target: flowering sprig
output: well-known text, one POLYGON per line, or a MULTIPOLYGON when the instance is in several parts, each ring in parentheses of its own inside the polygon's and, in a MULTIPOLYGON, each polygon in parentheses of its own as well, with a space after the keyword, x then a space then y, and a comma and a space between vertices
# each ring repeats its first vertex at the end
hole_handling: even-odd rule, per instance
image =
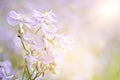
POLYGON ((25 65, 24 72, 22 78, 22 80, 27 77, 27 80, 38 80, 36 79, 44 75, 45 71, 48 70, 53 73, 55 72, 55 68, 58 63, 59 65, 58 61, 64 57, 64 54, 63 54, 66 49, 68 44, 68 40, 62 35, 61 34, 57 34, 56 30, 57 30, 56 26, 53 24, 56 22, 56 18, 55 14, 51 11, 42 13, 41 12, 37 10, 33 10, 33 12, 29 17, 27 14, 19 13, 14 11, 10 11, 7 17, 7 20, 9 24, 13 26, 17 26, 18 28, 18 37, 19 37, 23 47, 26 53, 24 57, 25 59, 25 65), (29 75, 27 76, 25 77, 25 75, 29 75))

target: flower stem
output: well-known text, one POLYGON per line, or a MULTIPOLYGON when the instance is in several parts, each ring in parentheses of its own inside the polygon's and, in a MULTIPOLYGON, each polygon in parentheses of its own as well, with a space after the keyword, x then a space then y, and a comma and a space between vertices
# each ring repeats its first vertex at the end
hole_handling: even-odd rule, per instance
POLYGON ((25 71, 26 71, 26 67, 25 65, 24 71, 22 76, 22 80, 24 79, 25 71))
POLYGON ((31 78, 31 74, 30 73, 27 65, 27 61, 25 59, 26 64, 26 68, 28 73, 29 78, 27 79, 30 80, 28 79, 33 80, 31 78))
POLYGON ((44 72, 42 70, 41 72, 37 73, 35 77, 32 79, 34 80, 38 77, 44 72))
POLYGON ((45 64, 42 68, 42 70, 36 74, 36 76, 31 80, 34 80, 38 77, 42 75, 48 68, 47 69, 45 64))
POLYGON ((23 47, 26 52, 27 50, 23 41, 23 38, 21 36, 19 37, 23 47))
POLYGON ((41 28, 40 26, 36 31, 35 34, 37 34, 41 28))

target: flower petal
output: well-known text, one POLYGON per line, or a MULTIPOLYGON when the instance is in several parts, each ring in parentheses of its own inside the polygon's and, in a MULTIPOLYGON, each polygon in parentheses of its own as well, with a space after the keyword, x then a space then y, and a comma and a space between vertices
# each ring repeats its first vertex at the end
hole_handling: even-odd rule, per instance
POLYGON ((19 22, 21 18, 21 15, 20 17, 21 14, 19 14, 14 11, 10 11, 8 15, 7 16, 7 20, 10 25, 14 26, 18 25, 19 22))

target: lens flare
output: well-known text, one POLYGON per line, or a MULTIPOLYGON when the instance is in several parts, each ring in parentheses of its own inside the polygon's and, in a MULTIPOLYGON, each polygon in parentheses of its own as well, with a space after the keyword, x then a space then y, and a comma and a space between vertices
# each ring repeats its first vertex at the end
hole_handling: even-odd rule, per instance
POLYGON ((105 17, 103 18, 108 18, 113 17, 118 15, 120 6, 118 5, 120 5, 118 1, 108 1, 110 2, 106 2, 101 5, 99 11, 101 16, 105 17))

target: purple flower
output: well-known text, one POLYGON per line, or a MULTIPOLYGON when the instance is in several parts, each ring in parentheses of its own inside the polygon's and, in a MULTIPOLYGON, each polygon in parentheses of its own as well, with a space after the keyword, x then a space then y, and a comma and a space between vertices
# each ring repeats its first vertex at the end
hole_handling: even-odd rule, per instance
POLYGON ((7 16, 7 20, 10 25, 15 26, 21 23, 25 24, 26 26, 30 28, 36 26, 36 23, 32 16, 31 17, 29 16, 25 16, 28 14, 19 13, 14 11, 10 11, 7 16))
POLYGON ((55 20, 56 17, 54 13, 53 14, 52 10, 48 12, 47 11, 44 13, 39 12, 41 11, 35 10, 33 12, 34 19, 35 17, 37 21, 38 20, 40 22, 46 22, 48 24, 55 22, 56 22, 56 18, 55 20))
POLYGON ((10 11, 8 15, 7 16, 7 20, 10 25, 15 26, 19 24, 19 23, 23 21, 23 16, 24 18, 23 14, 15 12, 16 11, 10 11))
POLYGON ((56 27, 54 26, 53 22, 56 22, 56 18, 55 20, 56 17, 54 13, 53 14, 52 10, 48 12, 42 13, 36 10, 33 11, 33 16, 36 20, 37 24, 41 27, 42 31, 48 39, 53 39, 56 31, 56 27))
POLYGON ((10 80, 13 76, 12 74, 11 76, 12 72, 11 67, 11 63, 8 61, 3 61, 5 62, 0 62, 0 78, 3 80, 10 80))
MULTIPOLYGON (((56 17, 52 10, 48 12, 42 13, 40 11, 36 10, 34 10, 32 14, 29 16, 23 16, 23 14, 19 13, 14 12, 16 11, 11 11, 8 15, 7 17, 8 23, 14 26, 19 24, 19 33, 21 41, 25 50, 26 50, 27 54, 25 55, 25 59, 26 59, 28 63, 28 68, 29 66, 30 70, 36 70, 37 67, 37 70, 42 69, 40 65, 41 63, 46 64, 50 64, 54 63, 59 65, 61 61, 63 61, 64 56, 64 52, 66 48, 70 41, 67 39, 62 35, 58 35, 56 32, 56 26, 54 24, 56 21, 56 17)), ((3 79, 4 76, 5 75, 1 75, 3 79)), ((1 72, 5 73, 2 71, 1 71, 1 72)), ((5 70, 6 72, 6 69, 5 70)))
POLYGON ((24 19, 24 23, 29 29, 33 30, 37 30, 39 28, 39 24, 36 19, 32 16, 26 16, 24 19))
POLYGON ((29 44, 31 44, 35 50, 40 50, 44 48, 45 46, 44 40, 40 37, 34 34, 30 33, 26 33, 23 37, 24 41, 29 44))

